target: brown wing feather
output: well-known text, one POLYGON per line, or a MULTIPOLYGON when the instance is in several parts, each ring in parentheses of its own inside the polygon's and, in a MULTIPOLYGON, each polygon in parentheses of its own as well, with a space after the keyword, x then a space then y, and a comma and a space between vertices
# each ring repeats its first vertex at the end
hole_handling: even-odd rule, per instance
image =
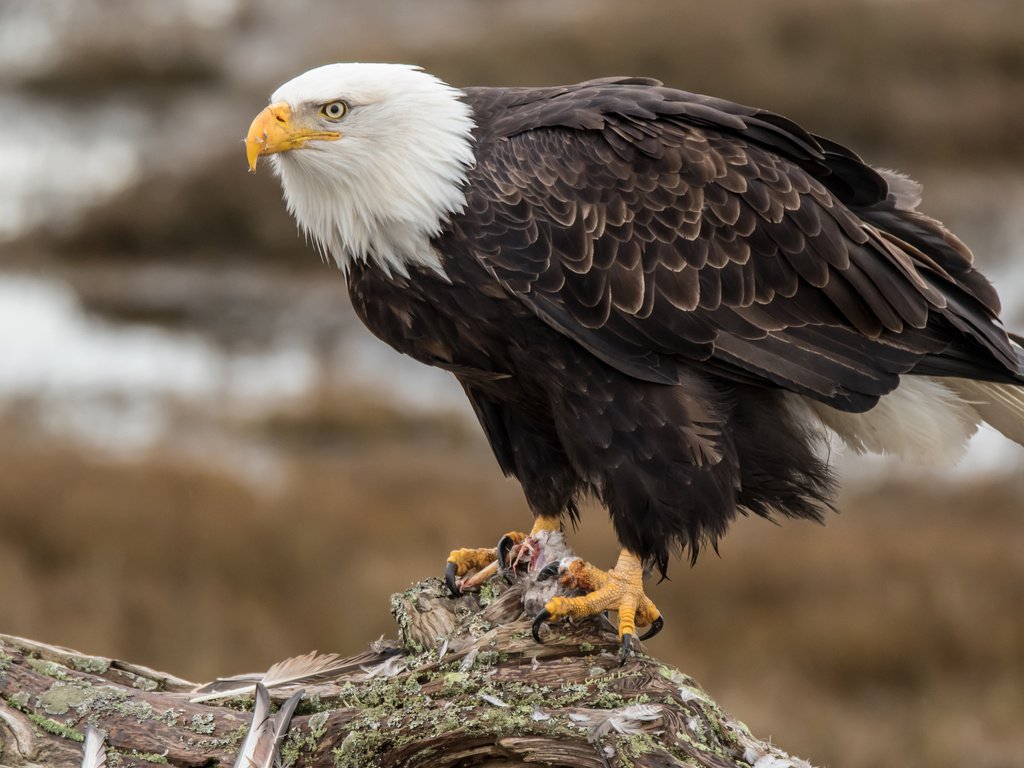
POLYGON ((468 186, 470 217, 455 222, 451 237, 468 247, 492 276, 556 328, 620 371, 653 382, 680 382, 684 368, 695 364, 736 381, 771 383, 850 410, 865 410, 923 360, 931 373, 942 370, 945 355, 960 375, 967 361, 982 377, 1014 379, 1018 359, 996 319, 997 303, 988 283, 973 270, 966 249, 930 219, 897 208, 884 179, 842 146, 812 136, 780 116, 645 83, 612 80, 566 88, 515 91, 515 105, 490 105, 497 117, 481 121, 477 164, 468 186))

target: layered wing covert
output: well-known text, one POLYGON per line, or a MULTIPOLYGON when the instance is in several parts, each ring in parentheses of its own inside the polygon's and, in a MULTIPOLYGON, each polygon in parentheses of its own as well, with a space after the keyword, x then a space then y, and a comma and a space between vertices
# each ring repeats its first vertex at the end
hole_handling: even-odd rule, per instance
POLYGON ((495 279, 553 326, 620 371, 652 382, 676 383, 682 367, 696 364, 717 375, 749 383, 770 383, 848 410, 865 410, 897 385, 899 376, 922 364, 940 375, 970 367, 983 378, 1014 380, 1018 357, 995 319, 999 304, 989 284, 971 267, 969 251, 924 216, 898 209, 884 176, 863 164, 851 151, 808 133, 777 115, 658 86, 651 81, 604 80, 569 88, 508 91, 503 102, 486 91, 469 95, 490 113, 478 139, 478 162, 468 186, 468 212, 451 231, 495 279))

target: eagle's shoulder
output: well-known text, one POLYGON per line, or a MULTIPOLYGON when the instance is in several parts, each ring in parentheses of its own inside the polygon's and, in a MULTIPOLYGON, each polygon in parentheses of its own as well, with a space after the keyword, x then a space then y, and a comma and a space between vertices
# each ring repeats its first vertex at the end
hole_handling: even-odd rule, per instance
POLYGON ((865 207, 885 200, 890 190, 886 178, 846 147, 806 131, 793 121, 774 112, 684 90, 666 87, 658 80, 634 77, 608 77, 565 86, 466 89, 465 97, 474 112, 481 149, 486 152, 490 143, 550 129, 573 130, 575 143, 602 143, 612 134, 624 135, 627 142, 641 140, 647 148, 669 152, 680 135, 715 135, 739 148, 750 147, 781 155, 827 187, 842 203, 865 207))

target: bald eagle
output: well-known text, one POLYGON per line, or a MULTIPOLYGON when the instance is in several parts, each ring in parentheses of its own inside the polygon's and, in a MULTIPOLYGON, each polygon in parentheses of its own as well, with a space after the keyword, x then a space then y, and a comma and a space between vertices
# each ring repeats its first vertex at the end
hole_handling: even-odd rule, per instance
POLYGON ((507 534, 496 548, 455 550, 446 572, 453 592, 531 552, 540 537, 576 517, 580 498, 592 495, 606 506, 623 551, 607 572, 578 560, 536 565, 586 595, 552 598, 534 620, 535 637, 545 622, 617 610, 624 659, 637 625, 661 629, 663 617, 642 589, 645 568, 666 572, 672 551, 684 550, 694 562, 703 547, 715 544, 737 514, 819 519, 832 507, 836 484, 821 448, 832 432, 857 451, 885 452, 927 461, 954 461, 982 421, 1024 444, 1024 348, 1000 325, 998 294, 972 264, 972 252, 942 224, 918 211, 920 186, 902 175, 868 166, 853 152, 774 113, 675 89, 646 78, 614 77, 560 87, 455 89, 415 67, 384 64, 336 64, 313 69, 281 86, 252 124, 245 143, 251 170, 268 154, 298 225, 342 268, 356 313, 374 334, 402 353, 455 374, 469 399, 503 472, 519 480, 536 521, 530 534, 507 534))

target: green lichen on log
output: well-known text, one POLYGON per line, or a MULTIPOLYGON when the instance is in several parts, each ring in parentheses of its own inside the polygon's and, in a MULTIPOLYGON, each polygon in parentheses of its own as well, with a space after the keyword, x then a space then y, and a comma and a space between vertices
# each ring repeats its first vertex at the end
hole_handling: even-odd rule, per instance
POLYGON ((29 657, 26 661, 32 669, 40 674, 57 680, 66 681, 71 680, 67 668, 53 661, 44 659, 29 657))
POLYGON ((37 706, 50 715, 65 715, 70 709, 82 706, 91 700, 92 696, 91 692, 80 687, 68 684, 59 683, 54 685, 38 699, 37 706))
POLYGON ((184 725, 188 730, 201 735, 212 735, 215 731, 215 722, 212 714, 198 714, 192 716, 190 720, 184 725))
POLYGON ((30 711, 27 715, 28 720, 40 729, 45 732, 62 738, 80 742, 84 742, 84 736, 73 728, 56 720, 39 715, 30 711))
POLYGON ((249 725, 241 725, 220 737, 195 740, 194 745, 199 752, 213 752, 223 750, 237 750, 244 739, 249 729, 249 725))
POLYGON ((73 657, 69 660, 73 668, 79 671, 97 675, 104 675, 109 669, 111 664, 110 660, 98 657, 85 656, 73 657))
POLYGON ((124 760, 139 761, 152 764, 169 764, 169 761, 164 754, 142 752, 135 750, 119 750, 115 748, 107 748, 108 761, 114 766, 122 764, 124 760))

